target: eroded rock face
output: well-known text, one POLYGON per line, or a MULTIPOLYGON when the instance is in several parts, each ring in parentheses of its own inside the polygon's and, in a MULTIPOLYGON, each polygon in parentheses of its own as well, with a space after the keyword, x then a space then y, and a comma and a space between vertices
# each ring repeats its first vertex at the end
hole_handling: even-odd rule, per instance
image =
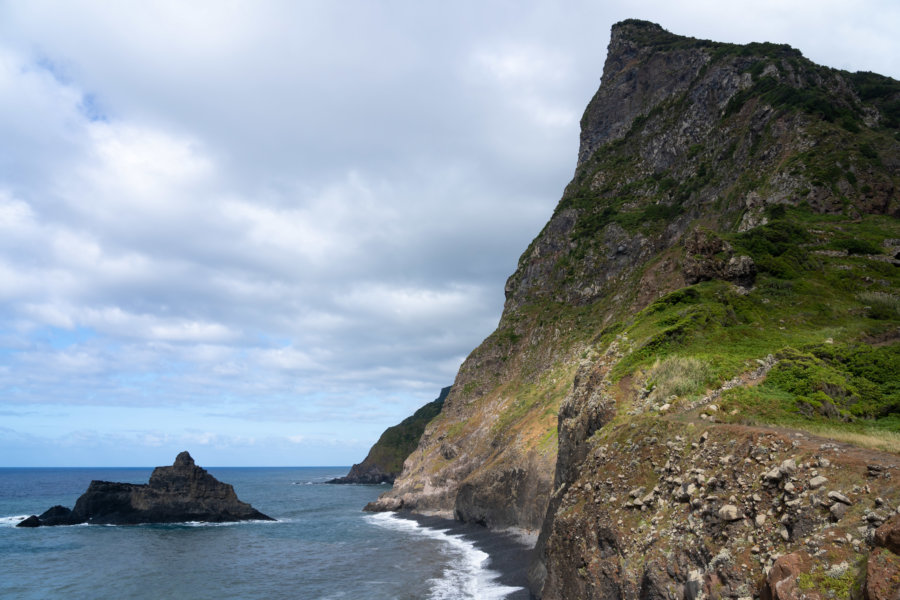
POLYGON ((180 453, 171 467, 155 467, 148 484, 133 484, 93 480, 85 493, 80 496, 72 510, 59 506, 53 507, 38 517, 40 525, 69 525, 82 523, 124 525, 148 523, 207 522, 225 522, 251 520, 273 520, 237 498, 232 486, 219 481, 195 463, 187 451, 180 453))
POLYGON ((798 582, 799 577, 810 572, 814 562, 806 552, 800 551, 783 556, 777 559, 769 571, 761 596, 761 600, 799 600, 804 597, 813 600, 819 600, 822 596, 814 590, 802 590, 798 582))
POLYGON ((900 515, 896 515, 882 525, 876 530, 874 540, 876 546, 883 547, 889 550, 895 554, 900 555, 900 515))
POLYGON ((897 514, 882 525, 875 531, 874 540, 876 547, 870 555, 867 561, 866 581, 864 590, 866 600, 900 600, 900 514, 897 514))
POLYGON ((870 555, 867 562, 867 571, 864 591, 866 600, 900 600, 900 556, 884 548, 876 548, 870 555))

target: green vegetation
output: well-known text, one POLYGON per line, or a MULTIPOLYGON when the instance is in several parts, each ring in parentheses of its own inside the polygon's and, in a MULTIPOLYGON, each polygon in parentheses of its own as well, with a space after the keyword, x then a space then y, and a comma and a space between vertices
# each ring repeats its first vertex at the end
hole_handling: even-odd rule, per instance
POLYGON ((836 421, 900 431, 900 383, 896 376, 900 367, 900 343, 878 348, 863 344, 816 344, 797 349, 785 348, 776 355, 778 361, 762 384, 755 387, 732 390, 726 393, 723 406, 738 406, 742 413, 765 415, 767 420, 784 423, 796 421, 836 421))
POLYGON ((795 279, 805 272, 815 267, 807 250, 800 245, 810 240, 810 233, 798 223, 786 220, 777 220, 764 226, 755 228, 734 238, 735 247, 749 255, 754 259, 760 272, 767 273, 782 279, 795 279))
MULTIPOLYGON (((885 239, 900 238, 900 221, 893 216, 865 214, 900 183, 886 166, 898 152, 894 129, 900 114, 900 82, 872 74, 850 74, 814 65, 789 46, 771 44, 729 45, 676 36, 651 23, 629 20, 629 37, 660 51, 703 48, 713 62, 729 61, 752 77, 752 85, 734 96, 720 117, 728 136, 698 140, 676 134, 664 160, 659 160, 650 141, 670 134, 691 107, 691 89, 644 108, 623 137, 604 144, 579 166, 555 211, 572 210, 576 218, 567 240, 570 246, 553 257, 554 271, 541 293, 516 310, 516 321, 505 322, 496 339, 509 353, 525 383, 535 385, 547 363, 529 358, 541 354, 553 330, 560 355, 581 344, 602 352, 617 338, 624 355, 612 369, 613 380, 631 379, 653 388, 651 401, 696 397, 756 368, 770 353, 780 361, 761 385, 736 387, 722 396, 736 422, 789 424, 846 438, 873 436, 900 447, 900 403, 888 373, 896 372, 900 305, 900 271, 884 256, 885 239), (640 233, 653 244, 669 233, 698 227, 712 231, 732 248, 715 256, 724 263, 732 256, 751 256, 758 272, 750 291, 720 280, 705 281, 665 295, 633 315, 633 304, 645 305, 640 285, 684 259, 677 246, 621 275, 614 286, 578 306, 581 289, 609 264, 612 271, 636 259, 616 249, 615 240, 640 233), (778 202, 765 208, 766 224, 738 233, 747 211, 773 197, 778 202), (784 132, 790 130, 815 142, 793 145, 784 132), (851 84, 857 96, 841 92, 840 77, 851 84), (881 111, 881 121, 872 119, 871 105, 881 111), (763 104, 775 108, 774 114, 756 110, 763 104), (526 348, 519 338, 527 336, 533 349, 526 348)), ((538 396, 518 390, 498 423, 518 422, 544 402, 538 396)))
POLYGON ((876 106, 885 118, 882 124, 883 127, 891 129, 900 129, 900 82, 889 77, 870 72, 858 72, 853 74, 847 73, 846 75, 862 101, 870 102, 876 106))
POLYGON ((757 366, 755 360, 771 354, 778 360, 762 384, 754 386, 741 386, 724 392, 721 401, 725 414, 737 410, 730 420, 751 423, 771 423, 850 434, 888 436, 892 447, 898 447, 900 424, 900 336, 889 332, 900 330, 900 298, 890 291, 900 289, 900 268, 859 255, 874 254, 886 237, 900 237, 900 221, 888 216, 868 216, 854 223, 835 215, 821 215, 804 208, 781 208, 770 212, 771 223, 744 233, 724 236, 738 253, 750 254, 760 270, 754 289, 746 294, 724 281, 706 281, 665 295, 611 331, 624 333, 632 349, 612 370, 616 380, 645 371, 648 385, 653 385, 656 402, 670 396, 693 397, 757 366), (837 246, 853 252, 846 256, 827 254, 837 246), (874 336, 883 341, 878 346, 865 341, 874 336))
POLYGON ((558 364, 542 373, 536 382, 519 381, 502 389, 502 394, 511 396, 511 400, 506 405, 492 425, 492 431, 497 435, 508 435, 519 430, 537 427, 540 443, 547 447, 551 444, 555 444, 556 417, 560 403, 568 391, 574 366, 558 364))
POLYGON ((867 291, 865 292, 860 292, 857 296, 860 301, 866 305, 867 313, 870 318, 877 319, 897 319, 900 314, 900 297, 886 292, 876 291, 867 291))
POLYGON ((859 131, 861 123, 861 110, 857 107, 848 105, 841 101, 839 96, 831 94, 819 86, 795 87, 782 82, 772 76, 764 76, 756 80, 752 86, 737 93, 729 102, 724 113, 727 117, 739 112, 748 101, 752 99, 764 102, 777 110, 785 112, 798 110, 821 118, 830 123, 847 123, 846 129, 859 131))
POLYGON ((742 45, 717 42, 672 34, 654 23, 637 19, 626 19, 620 24, 630 26, 637 30, 637 35, 633 34, 632 38, 642 45, 653 47, 656 51, 667 51, 700 48, 707 48, 712 50, 715 59, 727 56, 764 56, 773 58, 802 57, 801 52, 785 44, 763 43, 753 43, 742 45))
POLYGON ((797 578, 797 584, 800 590, 814 590, 836 600, 847 600, 854 598, 861 597, 862 587, 865 580, 866 564, 866 557, 858 557, 853 567, 844 564, 844 568, 833 568, 827 571, 817 565, 808 573, 800 573, 797 578))
POLYGON ((709 370, 706 362, 694 357, 670 356, 661 361, 659 359, 650 370, 647 379, 647 386, 652 387, 651 400, 662 401, 672 395, 683 397, 697 395, 703 391, 709 379, 709 370))

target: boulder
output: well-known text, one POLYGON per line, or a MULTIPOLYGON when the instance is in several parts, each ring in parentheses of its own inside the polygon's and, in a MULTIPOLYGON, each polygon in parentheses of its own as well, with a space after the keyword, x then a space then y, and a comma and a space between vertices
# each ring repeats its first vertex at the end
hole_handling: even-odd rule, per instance
POLYGON ((882 525, 875 531, 874 542, 876 546, 886 548, 896 555, 900 555, 900 514, 897 514, 882 525))
POLYGON ((830 491, 827 495, 828 498, 834 501, 842 503, 849 506, 853 503, 848 497, 841 493, 836 491, 830 491))
POLYGON ((865 600, 900 600, 900 557, 882 546, 872 551, 867 561, 864 594, 865 600))
POLYGON ((809 479, 809 488, 813 490, 817 489, 823 486, 828 480, 825 476, 817 476, 809 479))
POLYGON ((848 510, 848 506, 845 504, 839 502, 835 502, 829 509, 830 514, 833 521, 839 521, 845 515, 848 510))
POLYGON ((152 473, 148 484, 135 484, 98 481, 92 481, 87 490, 76 502, 73 510, 58 505, 37 517, 42 525, 62 525, 82 523, 124 525, 149 523, 208 522, 228 522, 250 520, 273 520, 237 498, 232 486, 218 481, 204 469, 197 466, 188 452, 181 452, 171 467, 157 467, 152 473))
POLYGON ((718 514, 719 518, 724 521, 735 521, 744 518, 738 507, 730 504, 726 504, 719 509, 718 514))
POLYGON ((798 582, 799 575, 811 572, 815 560, 803 551, 799 551, 779 557, 772 566, 765 580, 760 596, 761 600, 818 600, 824 597, 816 590, 801 589, 798 582))

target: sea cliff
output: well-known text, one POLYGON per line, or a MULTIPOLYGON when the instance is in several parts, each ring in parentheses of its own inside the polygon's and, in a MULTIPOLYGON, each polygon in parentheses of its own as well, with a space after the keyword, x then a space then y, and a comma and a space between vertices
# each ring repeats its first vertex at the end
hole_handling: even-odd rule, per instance
POLYGON ((487 525, 541 532, 531 573, 533 593, 544 598, 785 598, 789 586, 824 597, 900 574, 900 557, 877 544, 879 527, 892 528, 900 503, 900 393, 896 381, 900 355, 900 82, 876 74, 843 72, 814 64, 788 46, 768 43, 737 45, 677 36, 650 22, 628 20, 614 25, 599 89, 584 113, 575 173, 547 225, 526 250, 506 285, 506 303, 497 329, 463 363, 440 414, 428 424, 393 488, 371 507, 383 510, 409 509, 487 525), (878 555, 882 571, 872 574, 866 559, 878 555))

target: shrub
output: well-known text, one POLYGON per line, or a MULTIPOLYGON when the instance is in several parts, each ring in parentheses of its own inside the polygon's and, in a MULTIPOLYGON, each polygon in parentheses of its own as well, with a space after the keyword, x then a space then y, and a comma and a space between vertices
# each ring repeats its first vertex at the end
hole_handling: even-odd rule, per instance
POLYGON ((662 361, 657 360, 649 372, 648 385, 655 386, 649 398, 653 401, 661 401, 672 395, 679 396, 687 396, 699 394, 704 388, 710 373, 706 362, 693 357, 670 356, 662 361))
POLYGON ((850 254, 856 254, 860 255, 871 254, 881 254, 881 248, 877 245, 867 240, 856 238, 844 237, 832 241, 830 245, 834 248, 840 250, 845 250, 850 254))
POLYGON ((900 297, 885 292, 871 291, 857 293, 857 298, 867 306, 868 312, 868 317, 876 319, 895 319, 900 317, 900 297))

